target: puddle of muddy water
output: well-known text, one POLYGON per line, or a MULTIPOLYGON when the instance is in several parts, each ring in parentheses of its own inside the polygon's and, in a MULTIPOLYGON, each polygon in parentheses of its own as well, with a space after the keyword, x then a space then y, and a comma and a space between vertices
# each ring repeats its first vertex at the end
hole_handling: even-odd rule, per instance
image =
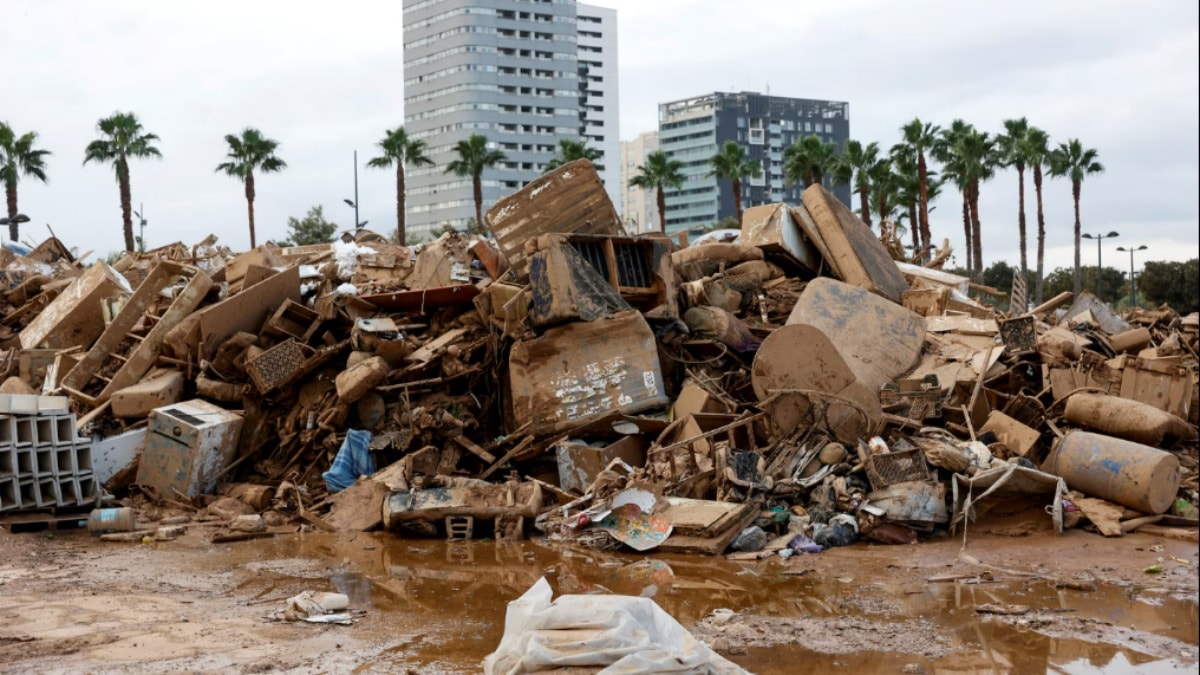
POLYGON ((254 562, 242 587, 261 599, 283 598, 302 590, 337 590, 351 597, 351 607, 367 611, 354 630, 385 636, 388 647, 359 672, 382 672, 414 666, 423 672, 474 672, 501 639, 506 606, 544 575, 558 594, 611 593, 651 597, 687 628, 719 609, 766 619, 755 624, 755 638, 726 655, 756 673, 887 672, 959 673, 1117 673, 1130 671, 1158 673, 1193 672, 1200 619, 1196 603, 1146 591, 1102 585, 1093 592, 1056 589, 1047 581, 1021 579, 981 584, 892 582, 886 569, 857 569, 833 578, 804 570, 802 561, 787 564, 736 563, 722 559, 678 556, 627 556, 555 548, 532 542, 511 544, 400 539, 389 536, 308 534, 227 545, 223 562, 243 566, 254 562), (794 636, 783 622, 773 636, 771 620, 809 620, 808 630, 824 631, 824 642, 836 645, 845 620, 856 630, 878 628, 882 637, 815 652, 804 644, 787 644, 794 636), (976 607, 985 603, 1029 605, 1027 616, 995 617, 977 614, 976 607), (887 640, 905 632, 891 630, 901 624, 908 626, 906 640, 887 640), (261 563, 277 559, 300 562, 275 566, 261 563))

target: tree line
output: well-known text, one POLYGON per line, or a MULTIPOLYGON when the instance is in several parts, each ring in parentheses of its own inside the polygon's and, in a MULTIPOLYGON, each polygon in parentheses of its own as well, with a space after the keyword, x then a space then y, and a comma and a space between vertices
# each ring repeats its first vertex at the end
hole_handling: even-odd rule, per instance
MULTIPOLYGON (((802 136, 784 150, 782 168, 786 186, 815 184, 850 185, 857 198, 860 218, 869 226, 873 225, 872 214, 879 216, 880 226, 909 230, 915 258, 919 259, 934 246, 929 217, 931 203, 950 185, 960 194, 967 271, 978 279, 984 270, 979 199, 981 186, 1003 169, 1016 170, 1018 178, 1018 227, 1021 271, 1028 271, 1025 177, 1030 172, 1036 200, 1036 251, 1035 298, 1042 299, 1044 291, 1045 222, 1043 204, 1044 177, 1061 178, 1070 182, 1074 208, 1074 293, 1081 290, 1080 257, 1081 236, 1080 197, 1084 178, 1105 171, 1096 149, 1086 148, 1079 139, 1070 139, 1053 147, 1048 134, 1023 118, 1005 120, 1003 133, 984 132, 959 118, 945 128, 915 118, 900 128, 900 140, 885 152, 879 143, 848 140, 840 147, 815 135, 802 136)), ((742 216, 742 179, 763 173, 758 160, 748 160, 744 147, 729 140, 709 160, 711 176, 731 183, 738 224, 742 216)), ((665 232, 665 190, 682 187, 682 164, 659 151, 649 154, 630 184, 655 190, 661 226, 665 232)))
MULTIPOLYGON (((133 112, 117 112, 97 122, 98 138, 85 146, 83 163, 111 164, 117 182, 126 252, 134 252, 130 166, 133 159, 162 159, 162 154, 156 144, 161 140, 158 135, 148 132, 133 112)), ((224 137, 227 147, 226 159, 214 169, 241 181, 247 205, 247 218, 251 247, 256 246, 254 203, 257 193, 255 176, 283 171, 288 164, 276 154, 281 143, 264 135, 260 130, 248 127, 239 134, 229 134, 224 137)), ((37 147, 39 135, 35 132, 17 134, 7 122, 0 122, 0 180, 5 186, 10 240, 16 241, 19 235, 18 184, 23 177, 48 182, 47 161, 50 151, 37 147)), ((367 166, 375 168, 395 168, 397 197, 397 242, 405 242, 405 166, 433 165, 427 154, 425 141, 410 138, 401 126, 387 131, 379 143, 380 155, 367 161, 367 166)), ((483 170, 505 160, 503 152, 489 148, 486 136, 474 135, 455 146, 456 158, 447 165, 445 172, 473 179, 477 223, 482 223, 482 201, 481 178, 483 170)))
MULTIPOLYGON (((848 140, 840 147, 813 134, 799 138, 783 152, 783 174, 786 185, 821 183, 852 186, 863 222, 873 227, 873 214, 879 218, 881 228, 910 231, 914 258, 919 259, 934 246, 929 220, 930 204, 951 185, 960 195, 967 270, 978 279, 984 272, 979 199, 981 185, 1005 168, 1017 171, 1020 270, 1028 272, 1025 174, 1031 174, 1036 202, 1036 250, 1035 299, 1044 296, 1045 221, 1043 207, 1044 176, 1069 180, 1074 204, 1074 291, 1081 291, 1080 252, 1081 241, 1080 198, 1083 179, 1103 171, 1097 151, 1072 138, 1052 148, 1049 135, 1023 118, 1005 120, 1003 133, 982 132, 963 120, 954 120, 946 129, 916 118, 900 128, 900 140, 884 153, 879 143, 848 140)), ((119 112, 98 121, 99 137, 84 148, 84 163, 112 164, 118 186, 126 251, 134 250, 130 179, 130 159, 162 158, 156 134, 147 132, 134 113, 119 112)), ((282 171, 288 164, 276 154, 280 144, 251 127, 225 136, 228 156, 215 169, 240 181, 246 198, 250 244, 256 246, 254 211, 257 175, 282 171)), ((7 123, 0 123, 0 179, 5 183, 11 240, 18 236, 17 183, 23 176, 46 182, 46 150, 37 147, 37 133, 16 134, 7 123)), ((406 242, 405 207, 405 168, 432 165, 425 141, 410 138, 403 126, 388 130, 378 144, 380 155, 367 161, 367 167, 396 170, 397 242, 406 242)), ((445 172, 472 179, 476 225, 482 226, 482 172, 506 160, 504 152, 490 147, 486 136, 474 134, 454 147, 456 158, 446 165, 445 172)), ((661 228, 665 233, 665 191, 683 186, 682 164, 659 150, 648 155, 628 184, 654 191, 661 228)), ((728 140, 709 161, 712 176, 731 183, 738 223, 742 214, 742 179, 763 173, 757 161, 748 160, 743 146, 728 140)), ((556 156, 545 166, 546 172, 575 159, 599 160, 600 153, 579 140, 561 139, 556 156)))

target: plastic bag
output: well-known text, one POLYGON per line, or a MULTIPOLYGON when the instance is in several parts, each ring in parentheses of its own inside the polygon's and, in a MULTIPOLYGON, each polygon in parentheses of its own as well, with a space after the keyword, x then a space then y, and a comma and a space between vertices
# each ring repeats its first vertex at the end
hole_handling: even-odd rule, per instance
POLYGON ((504 633, 498 648, 482 662, 487 675, 509 675, 561 668, 601 668, 598 675, 613 675, 629 673, 742 674, 746 671, 712 651, 649 598, 613 595, 564 595, 551 602, 552 590, 543 577, 522 596, 508 605, 504 633))

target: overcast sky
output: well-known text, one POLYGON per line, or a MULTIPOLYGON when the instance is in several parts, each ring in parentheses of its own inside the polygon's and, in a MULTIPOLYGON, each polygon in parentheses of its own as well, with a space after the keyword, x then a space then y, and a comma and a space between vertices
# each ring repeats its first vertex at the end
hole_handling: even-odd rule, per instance
MULTIPOLYGON (((1058 142, 1074 136, 1098 150, 1108 172, 1083 184, 1083 231, 1119 231, 1120 239, 1105 243, 1105 260, 1125 269, 1129 260, 1115 246, 1148 244, 1147 259, 1186 259, 1199 255, 1200 37, 1197 3, 1177 1, 998 2, 851 0, 834 2, 691 0, 598 0, 593 3, 619 10, 621 136, 625 140, 657 127, 657 103, 718 90, 747 90, 850 102, 851 137, 888 146, 898 140, 897 128, 915 116, 944 126, 959 117, 993 133, 1007 117, 1026 116, 1058 142)), ((237 181, 212 171, 226 152, 222 136, 250 125, 279 141, 288 170, 257 180, 256 218, 260 240, 285 236, 287 219, 322 203, 328 216, 345 226, 354 219, 342 199, 353 196, 353 149, 365 163, 384 130, 403 123, 402 2, 204 2, 11 0, 0 24, 0 117, 20 132, 36 130, 49 151, 49 185, 25 181, 20 186, 20 209, 32 217, 22 237, 40 242, 47 223, 70 245, 102 254, 122 247, 118 194, 111 168, 81 164, 84 146, 96 136, 95 121, 118 110, 135 112, 149 131, 159 134, 164 159, 134 162, 131 171, 134 204, 144 203, 149 245, 197 241, 212 231, 234 249, 248 246, 244 197, 237 181)), ((985 260, 1017 260, 1015 173, 1006 172, 981 187, 985 260)), ((1071 262, 1070 184, 1047 181, 1048 268, 1071 262)), ((390 172, 359 168, 360 216, 383 232, 394 227, 394 178, 390 172)), ((939 201, 932 217, 935 238, 946 236, 961 250, 960 201, 951 193, 939 201)), ((1084 264, 1095 261, 1095 243, 1084 241, 1084 264)))

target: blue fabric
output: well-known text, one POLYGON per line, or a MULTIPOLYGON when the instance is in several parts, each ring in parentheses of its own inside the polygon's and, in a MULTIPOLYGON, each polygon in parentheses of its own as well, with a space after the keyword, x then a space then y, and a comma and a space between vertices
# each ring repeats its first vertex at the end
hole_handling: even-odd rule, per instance
POLYGON ((352 486, 359 476, 373 474, 376 469, 368 447, 373 435, 369 431, 350 429, 347 434, 329 470, 322 474, 329 493, 334 493, 352 486))

